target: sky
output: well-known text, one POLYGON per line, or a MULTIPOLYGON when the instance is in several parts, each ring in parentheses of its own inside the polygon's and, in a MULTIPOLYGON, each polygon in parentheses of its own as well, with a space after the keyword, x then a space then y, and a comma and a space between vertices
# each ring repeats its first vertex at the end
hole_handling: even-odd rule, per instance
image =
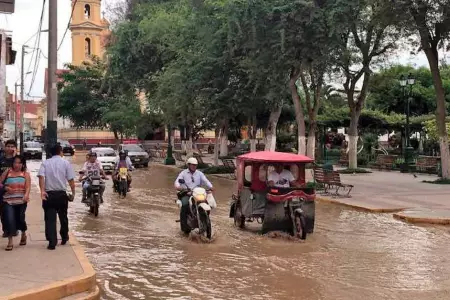
MULTIPOLYGON (((15 65, 7 66, 7 85, 10 93, 14 93, 14 84, 20 81, 21 57, 21 48, 24 43, 33 48, 36 39, 31 37, 37 33, 41 13, 43 0, 16 0, 15 13, 11 15, 5 14, 0 15, 0 28, 7 30, 11 30, 10 34, 13 40, 13 48, 17 51, 17 55, 15 65)), ((71 0, 58 0, 58 45, 62 42, 62 46, 58 52, 58 68, 63 68, 65 63, 70 63, 72 55, 71 34, 69 29, 63 41, 62 39, 68 24, 71 12, 71 0)), ((44 55, 40 55, 38 66, 34 82, 32 83, 33 74, 27 74, 25 81, 25 99, 38 99, 44 97, 44 91, 45 69, 48 63, 46 57, 48 53, 48 33, 42 32, 39 47, 44 55)), ((423 54, 413 56, 405 52, 390 58, 388 63, 398 63, 411 64, 417 66, 427 66, 427 61, 423 54)), ((25 73, 34 71, 34 60, 31 53, 25 55, 25 73)), ((102 10, 106 12, 106 17, 108 17, 108 8, 118 4, 122 0, 102 0, 102 10)), ((46 1, 43 23, 43 30, 48 28, 48 1, 46 1)), ((33 52, 29 50, 26 52, 33 52)))

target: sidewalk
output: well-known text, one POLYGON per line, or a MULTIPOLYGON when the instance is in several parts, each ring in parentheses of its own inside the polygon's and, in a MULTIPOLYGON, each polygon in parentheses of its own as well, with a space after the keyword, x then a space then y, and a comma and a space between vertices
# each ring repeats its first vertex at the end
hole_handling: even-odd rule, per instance
MULTIPOLYGON (((404 174, 397 171, 378 171, 372 170, 370 174, 341 175, 341 182, 355 185, 350 198, 333 197, 329 195, 317 195, 319 201, 323 201, 330 202, 372 212, 376 212, 393 213, 393 217, 413 223, 450 224, 450 185, 440 185, 425 183, 421 181, 426 180, 436 180, 438 176, 416 174, 417 178, 410 174, 404 174)), ((312 180, 311 170, 307 170, 307 180, 312 180)))
POLYGON ((99 290, 96 284, 95 272, 84 254, 84 250, 71 234, 69 244, 62 246, 58 245, 55 251, 46 250, 48 243, 45 239, 43 213, 40 198, 33 186, 34 194, 31 195, 31 200, 27 208, 28 242, 26 246, 19 246, 20 237, 14 238, 14 250, 10 252, 3 251, 7 244, 7 239, 3 238, 0 241, 0 300, 6 299, 43 300, 64 299, 68 297, 72 299, 99 299, 99 290))

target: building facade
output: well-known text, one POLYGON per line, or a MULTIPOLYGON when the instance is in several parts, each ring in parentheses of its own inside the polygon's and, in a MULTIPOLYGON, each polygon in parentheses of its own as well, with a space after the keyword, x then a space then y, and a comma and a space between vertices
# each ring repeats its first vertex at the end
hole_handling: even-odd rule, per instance
POLYGON ((83 61, 88 61, 95 56, 102 59, 104 55, 105 45, 109 35, 109 22, 101 16, 101 0, 72 0, 72 7, 73 13, 70 25, 70 29, 72 34, 72 65, 81 65, 83 61))

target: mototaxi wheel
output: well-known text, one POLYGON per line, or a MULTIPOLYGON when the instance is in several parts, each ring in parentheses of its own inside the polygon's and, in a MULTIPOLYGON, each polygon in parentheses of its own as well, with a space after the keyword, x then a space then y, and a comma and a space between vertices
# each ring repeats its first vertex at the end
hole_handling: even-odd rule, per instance
POLYGON ((297 212, 295 212, 294 217, 294 225, 295 227, 293 228, 294 234, 297 237, 302 240, 305 240, 307 235, 306 224, 305 218, 301 213, 297 212))
POLYGON ((234 222, 235 226, 241 229, 244 229, 245 227, 245 216, 242 215, 242 211, 240 201, 238 200, 237 199, 235 205, 234 218, 234 222))

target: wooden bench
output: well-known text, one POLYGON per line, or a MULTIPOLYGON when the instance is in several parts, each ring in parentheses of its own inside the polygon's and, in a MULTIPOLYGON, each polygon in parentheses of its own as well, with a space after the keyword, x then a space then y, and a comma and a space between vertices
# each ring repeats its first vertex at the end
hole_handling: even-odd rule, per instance
POLYGON ((350 194, 354 186, 350 184, 345 184, 341 182, 340 174, 339 173, 335 171, 331 171, 329 179, 330 185, 331 186, 335 188, 335 196, 339 196, 339 190, 342 189, 347 190, 346 197, 351 197, 350 194))
POLYGON ((328 171, 317 167, 313 169, 314 173, 314 178, 317 183, 323 186, 324 193, 328 194, 330 189, 335 189, 334 196, 339 196, 339 190, 342 189, 347 190, 346 197, 351 197, 350 193, 354 186, 350 184, 345 184, 341 182, 340 174, 335 171, 328 171))
POLYGON ((375 162, 370 164, 370 165, 374 167, 378 167, 379 170, 385 169, 388 170, 393 169, 395 161, 397 157, 398 156, 392 155, 379 154, 377 157, 375 162))
POLYGON ((236 173, 235 175, 236 167, 233 159, 221 159, 223 166, 229 170, 230 171, 229 175, 230 174, 231 179, 236 179, 236 173))
POLYGON ((173 155, 176 161, 181 163, 184 164, 185 164, 185 160, 183 159, 182 154, 181 152, 176 151, 172 153, 174 154, 173 155))
POLYGON ((319 167, 315 167, 313 170, 314 174, 314 179, 320 186, 321 187, 317 189, 319 190, 323 189, 324 191, 324 193, 328 193, 328 189, 330 188, 330 183, 329 179, 328 172, 326 173, 324 169, 319 167))
POLYGON ((202 158, 199 154, 194 152, 193 155, 194 158, 196 158, 199 164, 207 165, 208 167, 212 165, 208 163, 205 163, 202 158))
POLYGON ((436 174, 438 173, 440 157, 425 156, 421 156, 417 158, 416 165, 416 170, 420 172, 424 172, 432 174, 436 174))

